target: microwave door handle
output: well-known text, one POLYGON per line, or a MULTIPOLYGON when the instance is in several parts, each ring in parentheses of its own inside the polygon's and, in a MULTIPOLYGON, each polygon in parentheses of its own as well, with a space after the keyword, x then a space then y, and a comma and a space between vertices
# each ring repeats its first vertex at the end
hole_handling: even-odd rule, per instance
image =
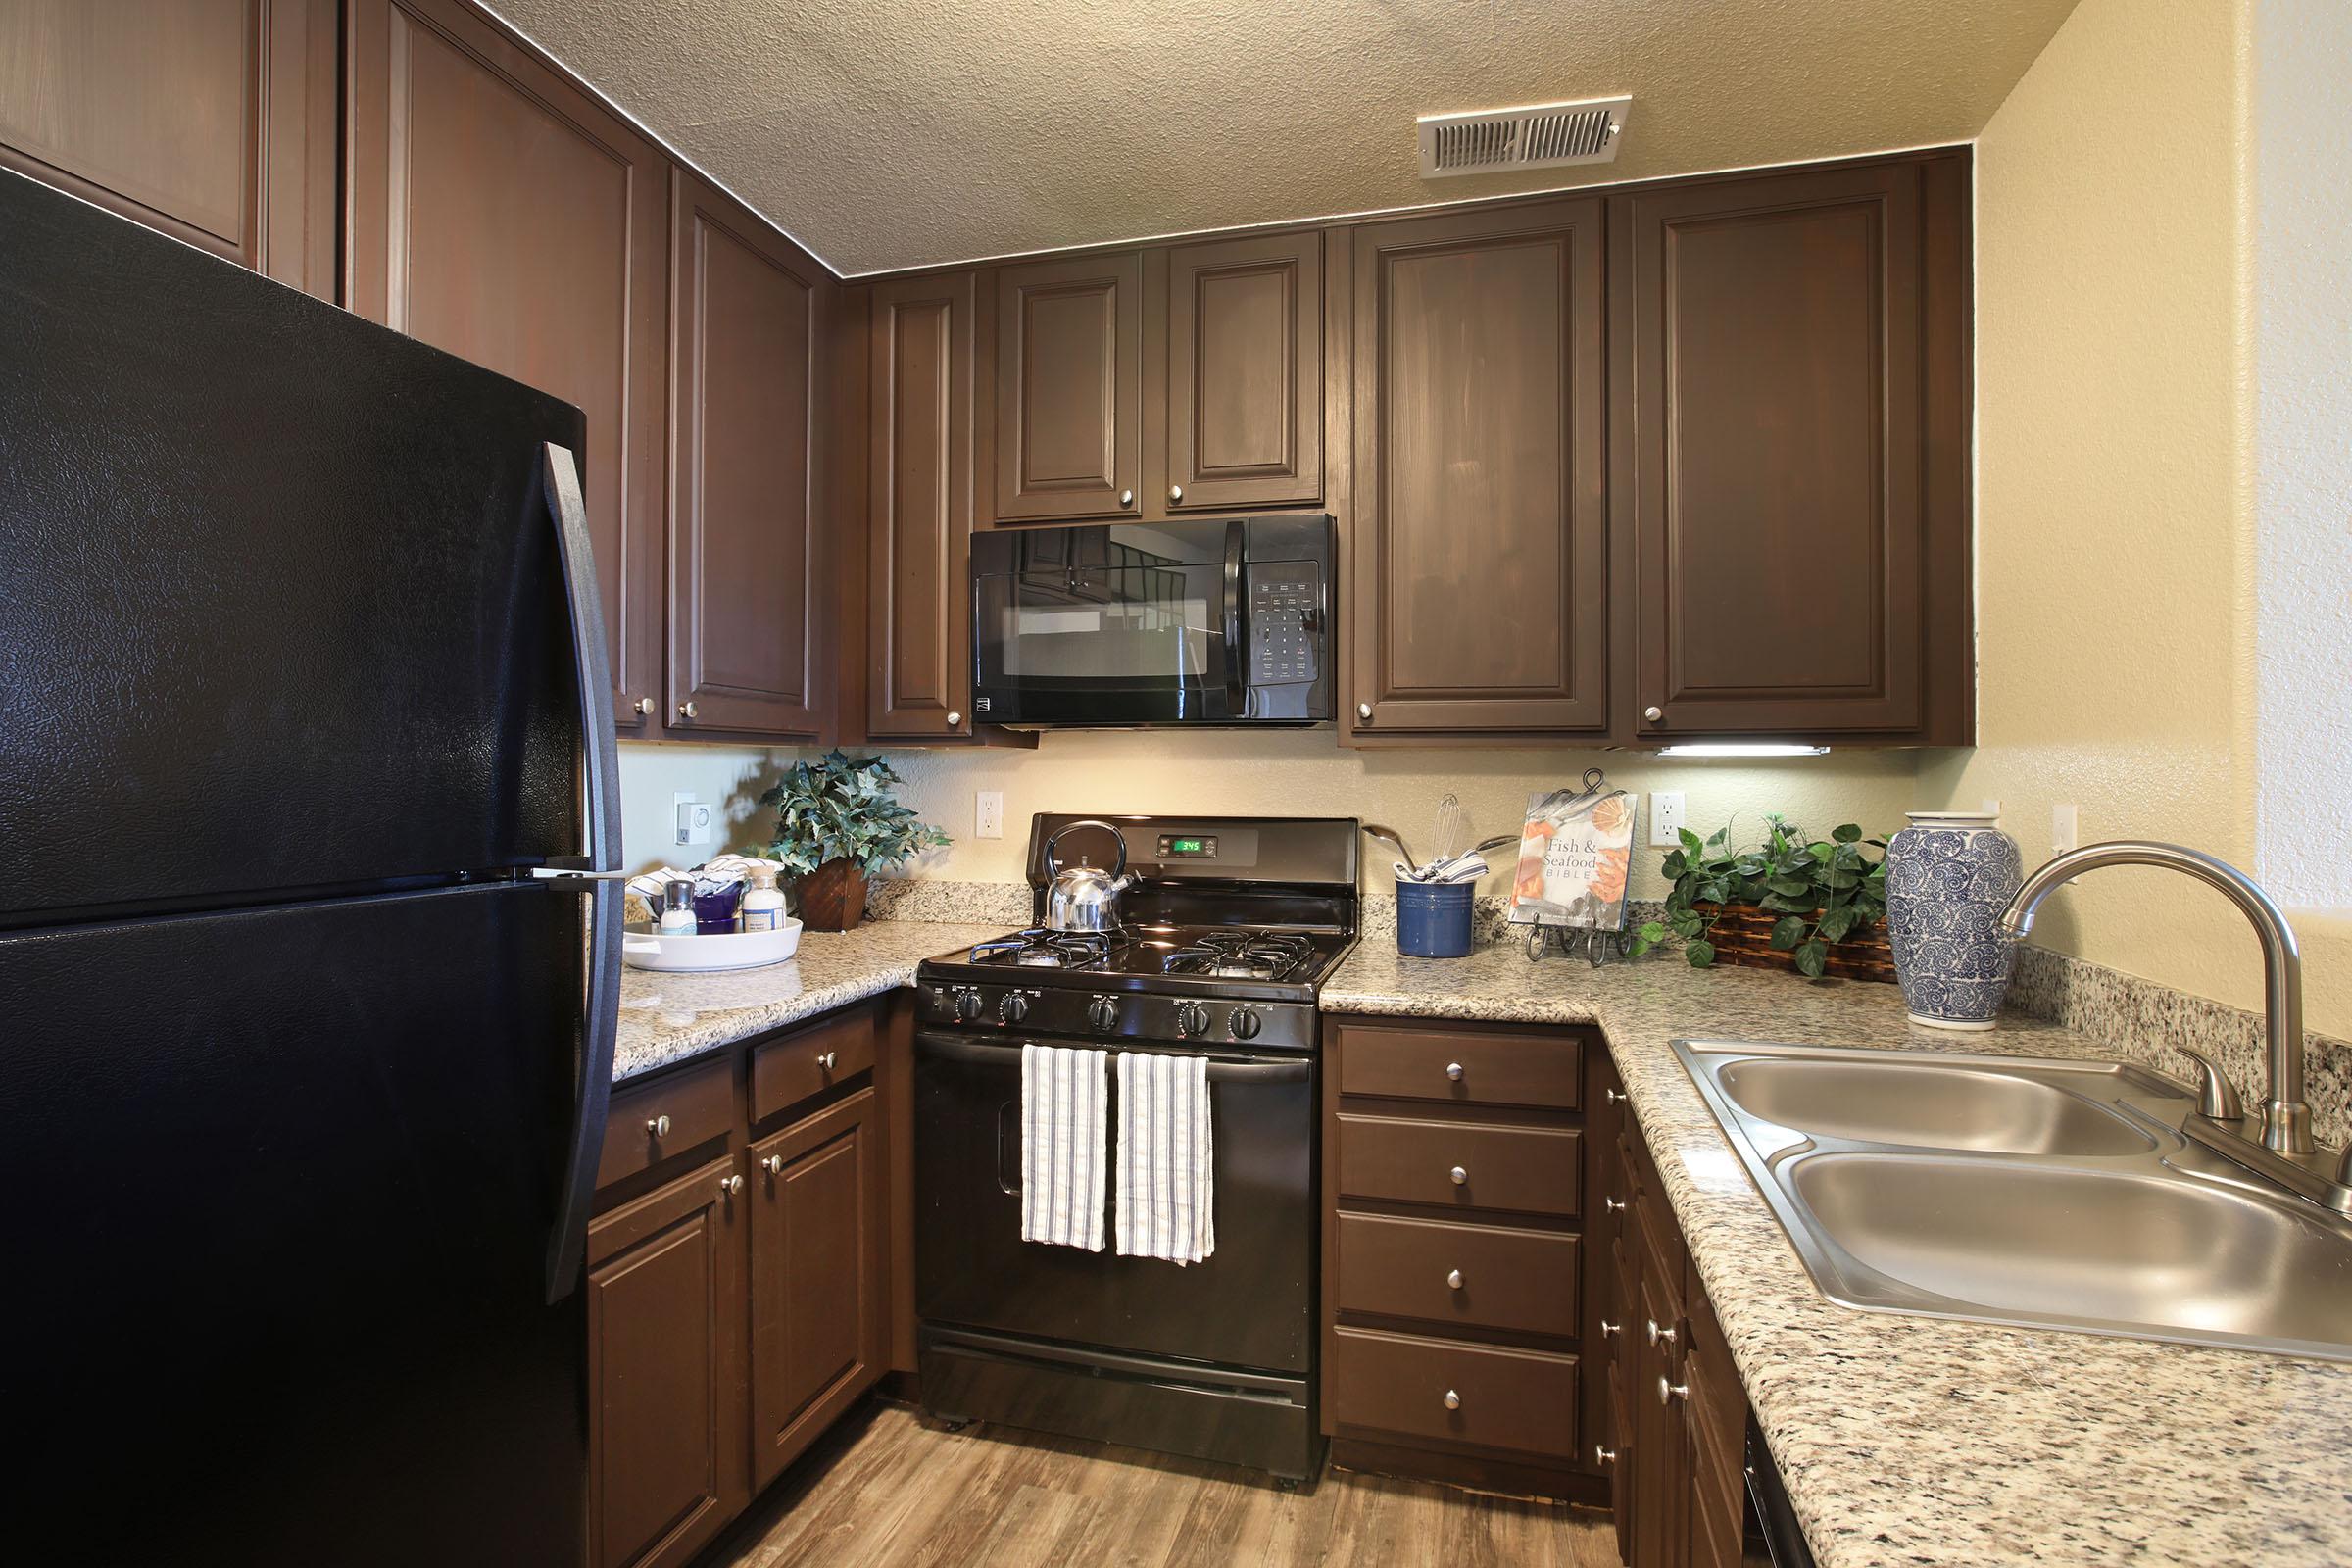
POLYGON ((1225 680, 1229 716, 1237 719, 1247 716, 1246 650, 1243 645, 1244 556, 1246 537, 1246 521, 1236 518, 1227 523, 1223 565, 1225 680))

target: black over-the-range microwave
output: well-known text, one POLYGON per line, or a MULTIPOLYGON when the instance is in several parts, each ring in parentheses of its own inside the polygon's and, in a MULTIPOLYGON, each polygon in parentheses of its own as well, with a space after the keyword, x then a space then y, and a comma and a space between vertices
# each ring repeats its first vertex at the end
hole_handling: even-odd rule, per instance
POLYGON ((1004 528, 977 533, 971 543, 974 720, 1016 727, 1132 727, 1150 725, 1304 725, 1333 717, 1331 660, 1335 527, 1328 514, 1289 514, 1198 521, 1004 528))

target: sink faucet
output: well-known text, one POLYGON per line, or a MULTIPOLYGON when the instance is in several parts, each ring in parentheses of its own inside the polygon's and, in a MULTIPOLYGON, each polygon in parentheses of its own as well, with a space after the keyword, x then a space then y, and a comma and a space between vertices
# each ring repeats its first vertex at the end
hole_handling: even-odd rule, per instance
MULTIPOLYGON (((2265 1023, 2267 1083, 2261 1138, 2264 1147, 2280 1154, 2307 1155, 2315 1152, 2310 1110, 2304 1097, 2304 1041, 2300 954, 2297 941, 2282 912, 2262 889, 2240 871, 2218 858, 2181 846, 2146 841, 2113 841, 2086 846, 2057 857, 2030 874, 2001 916, 1998 926, 2013 941, 2030 933, 2038 906, 2052 890, 2084 872, 2114 865, 2149 865, 2180 870, 2222 891, 2253 924, 2263 951, 2266 991, 2265 1023)), ((2199 1057, 2208 1085, 2204 1114, 2216 1117, 2226 1102, 2234 1112, 2234 1093, 2213 1065, 2199 1057)), ((2352 1150, 2346 1151, 2346 1167, 2352 1169, 2352 1150)))

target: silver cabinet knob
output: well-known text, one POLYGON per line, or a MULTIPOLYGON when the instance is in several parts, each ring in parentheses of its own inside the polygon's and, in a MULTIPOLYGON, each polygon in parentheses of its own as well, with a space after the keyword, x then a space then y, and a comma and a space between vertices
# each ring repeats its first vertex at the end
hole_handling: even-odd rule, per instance
POLYGON ((1663 712, 1660 707, 1652 705, 1644 708, 1642 713, 1643 718, 1647 721, 1653 723, 1661 721, 1663 717, 1663 712))
POLYGON ((1688 1400, 1690 1390, 1687 1384, 1672 1384, 1667 1376, 1661 1375, 1657 1381, 1658 1397, 1661 1405, 1665 1405, 1676 1399, 1688 1400))
POLYGON ((1595 1459, 1598 1464, 1605 1465, 1613 1465, 1617 1460, 1617 1450, 1596 1443, 1594 1446, 1595 1459))
POLYGON ((833 1051, 828 1051, 821 1054, 816 1059, 821 1071, 830 1075, 836 1068, 838 1060, 837 1053, 833 1051))
POLYGON ((680 717, 689 720, 695 719, 698 715, 697 704, 691 700, 678 705, 677 711, 680 717))
POLYGON ((776 1154, 762 1158, 760 1163, 764 1171, 771 1177, 779 1177, 786 1163, 782 1155, 776 1154))
POLYGON ((1445 1075, 1449 1081, 1458 1082, 1462 1080, 1464 1072, 1462 1064, 1455 1062, 1451 1062, 1445 1068, 1445 1075))
POLYGON ((721 1197, 730 1198, 740 1193, 743 1187, 743 1177, 739 1174, 732 1174, 720 1179, 718 1185, 721 1197))
POLYGON ((658 1140, 668 1137, 672 1127, 671 1118, 666 1114, 660 1114, 648 1120, 646 1124, 649 1137, 658 1140))
POLYGON ((1457 1165, 1452 1167, 1449 1172, 1449 1177, 1452 1184, 1458 1186, 1466 1184, 1467 1178, 1467 1173, 1464 1167, 1457 1165))
POLYGON ((1622 1332, 1622 1323, 1604 1319, 1599 1321, 1599 1332, 1603 1338, 1618 1337, 1622 1332))
POLYGON ((635 712, 641 716, 650 716, 656 706, 654 700, 649 696, 641 696, 631 705, 635 712))
POLYGON ((1623 1213, 1627 1207, 1626 1201, 1610 1197, 1604 1196, 1604 1211, 1611 1213, 1623 1213))
POLYGON ((1627 1095, 1615 1089, 1606 1089, 1604 1093, 1604 1101, 1607 1104, 1614 1105, 1627 1102, 1627 1095))
POLYGON ((964 715, 958 710, 950 710, 946 715, 946 721, 948 726, 953 729, 960 726, 964 715))
POLYGON ((1449 1389, 1444 1396, 1444 1406, 1448 1410, 1459 1410, 1462 1401, 1457 1392, 1449 1389))
POLYGON ((1178 504, 1183 498, 1183 491, 1181 485, 1171 485, 1169 489, 1169 502, 1178 504))
POLYGON ((1131 507, 1134 502, 1134 492, 1130 489, 1123 489, 1119 492, 1118 505, 1123 508, 1131 507))
POLYGON ((1464 1276, 1458 1268, 1449 1271, 1446 1277, 1446 1282, 1449 1288, 1455 1291, 1460 1291, 1464 1285, 1464 1276))
POLYGON ((1677 1338, 1677 1329, 1670 1327, 1662 1327, 1654 1319, 1646 1320, 1647 1341, 1652 1346, 1663 1344, 1673 1344, 1677 1338))

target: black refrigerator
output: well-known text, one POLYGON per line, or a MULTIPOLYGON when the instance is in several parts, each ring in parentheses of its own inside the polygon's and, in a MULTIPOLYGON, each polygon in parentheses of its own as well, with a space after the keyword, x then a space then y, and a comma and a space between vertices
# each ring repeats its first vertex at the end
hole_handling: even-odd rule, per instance
POLYGON ((576 1564, 583 1556, 587 1456, 584 1223, 611 1076, 619 925, 618 822, 604 629, 576 485, 584 423, 575 408, 0 171, 0 1185, 10 1219, 0 1279, 0 1399, 12 1442, 0 1478, 14 1561, 165 1564, 576 1564))

